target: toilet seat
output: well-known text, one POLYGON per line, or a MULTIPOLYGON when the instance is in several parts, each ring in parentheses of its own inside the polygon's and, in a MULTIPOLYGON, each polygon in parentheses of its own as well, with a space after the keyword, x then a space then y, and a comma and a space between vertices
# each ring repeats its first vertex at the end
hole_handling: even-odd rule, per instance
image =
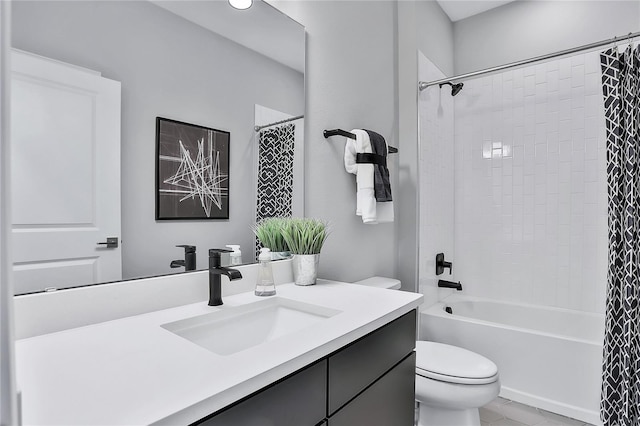
POLYGON ((478 354, 459 347, 434 342, 418 341, 416 345, 416 374, 423 377, 449 383, 462 384, 474 384, 479 385, 492 383, 498 380, 498 368, 492 361, 478 354))
POLYGON ((416 375, 430 379, 431 379, 454 384, 460 384, 477 385, 488 384, 496 382, 498 378, 497 374, 490 377, 477 379, 473 379, 462 377, 444 375, 432 372, 427 370, 422 370, 416 367, 416 375))

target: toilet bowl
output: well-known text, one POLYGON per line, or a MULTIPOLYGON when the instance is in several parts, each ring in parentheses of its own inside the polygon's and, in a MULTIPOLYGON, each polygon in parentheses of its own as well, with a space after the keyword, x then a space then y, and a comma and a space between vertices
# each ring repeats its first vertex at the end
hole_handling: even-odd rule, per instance
MULTIPOLYGON (((490 360, 478 354, 459 347, 429 341, 417 341, 416 346, 416 386, 415 399, 419 406, 418 426, 480 426, 479 412, 478 408, 488 403, 497 397, 500 391, 500 385, 497 366, 490 360)), ((400 281, 383 277, 372 277, 355 283, 379 288, 400 289, 400 281)))
POLYGON ((490 402, 498 396, 500 389, 500 385, 497 366, 490 360, 480 355, 462 348, 434 342, 418 341, 416 345, 416 400, 419 405, 418 426, 480 426, 480 421, 478 408, 490 402))

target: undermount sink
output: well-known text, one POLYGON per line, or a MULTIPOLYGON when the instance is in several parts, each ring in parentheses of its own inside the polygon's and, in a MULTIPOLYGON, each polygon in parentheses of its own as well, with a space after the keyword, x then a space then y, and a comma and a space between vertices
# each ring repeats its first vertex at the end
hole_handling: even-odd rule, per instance
POLYGON ((313 304, 306 303, 276 296, 263 300, 235 307, 226 307, 214 312, 165 324, 161 327, 208 350, 220 355, 230 355, 303 329, 340 313, 341 311, 313 304))

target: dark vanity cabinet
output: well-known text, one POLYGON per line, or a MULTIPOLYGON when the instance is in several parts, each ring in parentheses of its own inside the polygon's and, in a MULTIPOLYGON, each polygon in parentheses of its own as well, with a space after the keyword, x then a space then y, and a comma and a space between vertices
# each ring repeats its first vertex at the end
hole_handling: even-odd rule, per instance
POLYGON ((209 419, 198 424, 209 426, 262 426, 307 425, 314 426, 322 421, 326 416, 326 378, 327 364, 326 359, 301 370, 286 378, 223 410, 209 419))
POLYGON ((346 426, 363 425, 389 426, 414 425, 414 394, 415 372, 415 353, 412 353, 397 365, 346 405, 328 418, 327 426, 346 426))
POLYGON ((328 426, 346 426, 359 425, 382 426, 414 425, 414 413, 415 361, 416 321, 415 312, 411 312, 379 329, 328 357, 328 426))
POLYGON ((322 359, 222 410, 195 423, 196 425, 217 426, 369 426, 412 426, 414 422, 415 348, 416 330, 416 312, 412 311, 322 359))

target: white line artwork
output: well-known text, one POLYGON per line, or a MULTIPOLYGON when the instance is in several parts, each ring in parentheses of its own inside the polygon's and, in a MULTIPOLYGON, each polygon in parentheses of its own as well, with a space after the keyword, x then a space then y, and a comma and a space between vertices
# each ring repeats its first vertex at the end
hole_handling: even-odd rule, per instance
POLYGON ((195 162, 181 140, 179 142, 181 155, 179 159, 171 158, 180 161, 180 166, 175 174, 163 182, 175 186, 181 189, 165 190, 160 191, 165 193, 184 194, 180 202, 190 198, 198 197, 207 217, 211 217, 211 207, 214 203, 218 209, 222 209, 222 199, 223 191, 221 183, 227 178, 220 173, 219 160, 219 151, 214 152, 212 140, 213 132, 208 130, 207 152, 205 155, 204 144, 204 138, 197 141, 198 150, 195 162))
MULTIPOLYGON (((194 156, 181 138, 177 140, 179 147, 179 157, 171 155, 160 155, 159 159, 163 161, 179 163, 176 173, 162 180, 163 184, 170 185, 170 188, 164 187, 158 191, 163 194, 178 196, 180 203, 187 200, 198 200, 207 218, 212 217, 212 207, 215 206, 219 210, 223 210, 223 198, 228 196, 228 175, 222 172, 220 157, 221 151, 216 149, 214 141, 214 130, 206 129, 206 141, 204 136, 196 140, 197 146, 197 151, 194 156)), ((189 145, 193 148, 193 142, 189 145)))

